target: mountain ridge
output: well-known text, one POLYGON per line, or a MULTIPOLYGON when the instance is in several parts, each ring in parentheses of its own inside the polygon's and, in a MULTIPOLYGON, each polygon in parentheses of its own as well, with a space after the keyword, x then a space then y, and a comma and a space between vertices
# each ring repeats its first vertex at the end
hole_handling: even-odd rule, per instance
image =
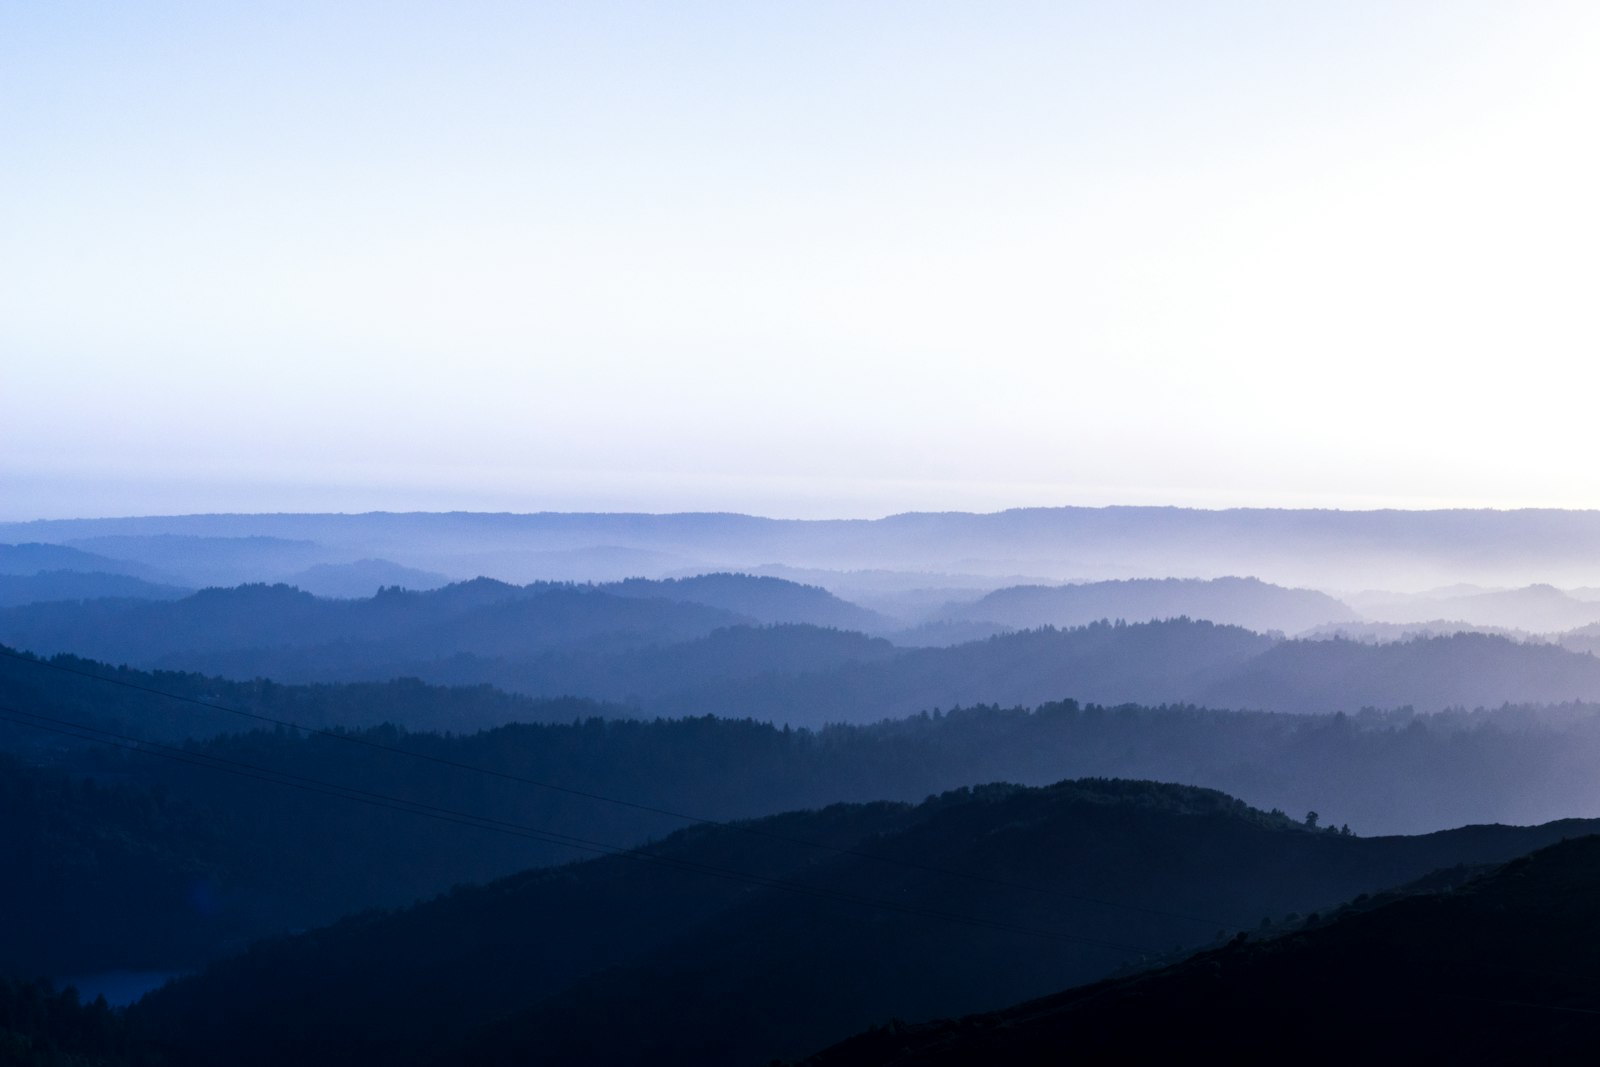
POLYGON ((875 1028, 801 1061, 804 1067, 941 1067, 1002 1062, 1024 1065, 1060 1062, 1063 1054, 1149 1061, 1218 1055, 1235 1062, 1345 1062, 1375 1057, 1413 1062, 1581 1062, 1600 1037, 1600 1007, 1586 973, 1598 946, 1591 904, 1600 889, 1600 838, 1587 835, 1556 843, 1454 884, 1432 889, 1412 887, 1339 909, 1334 915, 1272 939, 1239 937, 1226 946, 1156 971, 1102 982, 983 1015, 875 1028), (1303 1012, 1307 1004, 1339 1005, 1338 1025, 1321 1025, 1303 1012), (1161 1018, 1159 1028, 1135 1024, 1161 1018))
POLYGON ((733 827, 697 827, 645 848, 649 856, 676 865, 666 872, 619 856, 530 873, 272 943, 145 998, 137 1014, 174 1043, 177 1062, 211 1061, 221 1040, 241 1062, 521 1063, 534 1053, 550 1064, 669 1060, 728 1065, 803 1052, 812 1034, 848 1032, 848 1021, 939 1003, 994 1003, 1009 992, 1110 973, 1128 959, 1127 945, 1205 944, 1215 936, 1215 921, 1254 926, 1262 916, 1325 907, 1456 863, 1505 860, 1574 830, 1572 822, 1537 828, 1472 827, 1415 838, 1359 838, 1311 829, 1207 789, 1091 778, 1038 789, 998 785, 952 791, 916 805, 837 805, 733 827), (705 872, 727 868, 779 881, 740 889, 705 872), (1039 930, 1093 931, 1068 951, 1039 930), (830 841, 843 852, 797 848, 795 839, 830 841), (805 1014, 791 1009, 798 990, 809 990, 805 1014), (628 1013, 628 1027, 605 1027, 620 1008, 628 1013), (978 926, 950 922, 946 913, 984 919, 978 926), (438 974, 452 975, 448 993, 439 988, 438 974))
MULTIPOLYGON (((1206 509, 1120 506, 1013 509, 994 513, 912 512, 875 519, 774 519, 731 513, 402 513, 155 516, 0 524, 0 537, 67 539, 113 533, 243 536, 269 534, 319 541, 349 558, 377 555, 411 566, 464 577, 449 560, 487 551, 522 553, 609 545, 699 560, 705 569, 745 569, 773 563, 839 569, 952 569, 958 559, 1010 559, 1010 568, 1057 578, 1131 578, 1154 573, 1208 576, 1245 572, 1290 585, 1338 585, 1348 588, 1425 585, 1467 580, 1491 584, 1554 581, 1564 585, 1594 585, 1600 577, 1592 560, 1600 555, 1600 512, 1553 509, 1336 510, 1332 509, 1206 509)), ((521 581, 551 576, 531 570, 504 575, 521 581)))

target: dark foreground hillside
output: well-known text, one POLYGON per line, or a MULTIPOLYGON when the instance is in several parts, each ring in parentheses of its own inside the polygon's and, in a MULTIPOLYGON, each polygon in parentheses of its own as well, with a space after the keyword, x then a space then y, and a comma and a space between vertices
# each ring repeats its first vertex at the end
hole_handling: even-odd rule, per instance
POLYGON ((48 983, 16 981, 0 976, 0 1065, 7 1067, 165 1067, 166 1057, 101 999, 84 1003, 73 988, 57 990, 48 983))
POLYGON ((1083 1062, 1508 1063, 1591 1062, 1600 1043, 1600 906, 1600 838, 1591 836, 1559 843, 1452 888, 1398 895, 1360 903, 1284 937, 1240 940, 1162 970, 1092 985, 989 1014, 939 1022, 879 1027, 804 1061, 807 1067, 952 1067, 959 1065, 1083 1062))
POLYGON ((1407 881, 1440 867, 1502 860, 1596 825, 1574 822, 1535 828, 1477 827, 1413 838, 1360 838, 1310 828, 1212 791, 1144 782, 1083 780, 1041 789, 998 786, 949 793, 919 805, 839 806, 733 826, 703 827, 674 835, 640 853, 518 875, 397 912, 364 914, 304 935, 268 942, 146 998, 135 1017, 164 1039, 176 1063, 423 1064, 754 1063, 804 1053, 889 1016, 922 1017, 981 1010, 1109 975, 1120 968, 1407 881))

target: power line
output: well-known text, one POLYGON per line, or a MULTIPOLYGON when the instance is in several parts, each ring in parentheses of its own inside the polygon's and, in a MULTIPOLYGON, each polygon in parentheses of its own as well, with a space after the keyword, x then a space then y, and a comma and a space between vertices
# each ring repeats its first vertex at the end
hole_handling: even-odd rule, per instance
POLYGON ((315 727, 76 668, 0 647, 2 657, 180 702, 318 736, 534 787, 697 824, 719 826, 744 834, 914 870, 1115 909, 1238 931, 1248 927, 1217 919, 1071 893, 1057 888, 1021 883, 976 872, 960 871, 839 845, 789 836, 741 823, 713 819, 579 789, 388 744, 346 732, 315 727))
POLYGON ((688 860, 678 859, 443 807, 289 773, 241 761, 227 759, 133 737, 89 725, 0 705, 0 720, 48 732, 165 758, 173 761, 410 814, 564 846, 601 855, 626 858, 678 870, 834 902, 899 912, 907 915, 994 930, 1048 938, 1142 954, 1156 950, 1042 928, 908 905, 688 860))

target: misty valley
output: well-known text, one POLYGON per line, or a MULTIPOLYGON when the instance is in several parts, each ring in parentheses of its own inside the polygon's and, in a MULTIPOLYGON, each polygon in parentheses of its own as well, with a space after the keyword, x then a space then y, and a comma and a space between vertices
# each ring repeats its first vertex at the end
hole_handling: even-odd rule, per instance
POLYGON ((1116 1054, 1158 1061, 1199 1051, 1261 1059, 1305 1045, 1301 1003, 1340 1010, 1339 1058, 1381 1047, 1427 1055, 1534 1049, 1559 1057, 1597 1036, 1586 958, 1600 930, 1583 904, 1599 886, 1600 596, 1580 575, 1600 528, 1534 514, 1463 514, 1470 554, 1390 516, 1285 524, 1284 514, 1061 510, 993 516, 910 516, 847 527, 718 516, 227 516, 14 524, 0 529, 0 900, 9 919, 0 948, 0 1061, 33 1064, 994 1063, 1116 1054), (1301 584, 1313 549, 1337 583, 1301 584), (1236 535, 1218 541, 1193 528, 1221 521, 1236 535), (1084 574, 1094 553, 1120 572, 1084 574))
POLYGON ((0 5, 0 1067, 999 1067, 1072 1064, 1590 1064, 1600 1049, 1600 474, 1593 460, 1600 257, 1600 5, 1592 2, 845 2, 72 1, 0 5))

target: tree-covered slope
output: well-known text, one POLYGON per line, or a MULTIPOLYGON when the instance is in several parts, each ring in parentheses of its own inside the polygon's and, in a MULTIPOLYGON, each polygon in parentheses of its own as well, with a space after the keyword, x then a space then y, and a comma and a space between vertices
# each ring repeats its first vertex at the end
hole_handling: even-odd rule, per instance
POLYGON ((768 576, 756 576, 723 572, 683 578, 653 580, 638 578, 604 584, 598 587, 612 595, 685 601, 723 609, 765 624, 798 623, 836 629, 875 633, 897 628, 892 619, 842 599, 822 588, 768 576))
MULTIPOLYGON (((252 714, 316 727, 362 728, 392 723, 416 730, 470 733, 509 723, 573 722, 574 718, 627 715, 627 709, 566 698, 539 699, 505 692, 486 685, 434 686, 411 679, 366 683, 283 685, 269 680, 237 681, 189 672, 140 670, 67 655, 41 659, 0 645, 0 704, 161 742, 200 738, 263 726, 252 714)), ((0 721, 0 751, 60 750, 70 742, 12 722, 0 721)))
MULTIPOLYGON (((1067 697, 1096 703, 1183 703, 1305 713, 1404 707, 1425 711, 1516 703, 1600 701, 1600 660, 1584 652, 1475 632, 1385 643, 1340 640, 1282 640, 1237 627, 1188 618, 1027 630, 944 647, 901 647, 858 633, 804 622, 756 625, 753 618, 706 603, 644 594, 700 589, 701 579, 616 586, 510 585, 481 579, 426 592, 387 591, 362 600, 326 601, 281 585, 208 590, 170 603, 113 599, 0 608, 0 640, 39 652, 62 651, 136 665, 293 682, 373 681, 408 676, 449 685, 489 684, 535 696, 581 696, 629 705, 633 714, 746 716, 798 726, 859 723, 972 703, 1036 704, 1067 697)), ((788 604, 796 615, 828 619, 842 610, 827 594, 788 582, 768 598, 763 579, 713 574, 704 583, 721 601, 780 615, 772 601, 788 604)))
POLYGON ((74 988, 58 989, 46 981, 14 980, 0 975, 0 1063, 8 1067, 166 1067, 169 1061, 157 1048, 101 999, 84 1003, 74 988))
POLYGON ((1019 630, 1044 626, 1078 627, 1103 619, 1121 619, 1131 622, 1187 617, 1243 627, 1260 632, 1277 630, 1291 635, 1323 624, 1358 620, 1357 612, 1331 596, 1314 590, 1285 588, 1253 578, 1227 577, 1210 580, 1148 578, 1048 586, 1014 586, 996 590, 968 604, 953 605, 944 613, 946 618, 996 622, 1019 630))
POLYGON ((734 826, 686 830, 644 850, 650 859, 615 857, 529 874, 454 893, 396 914, 362 916, 306 935, 268 943, 150 997, 138 1014, 171 1042, 179 1062, 421 1063, 759 1062, 773 1055, 796 1055, 888 1015, 977 1010, 1105 975, 1130 961, 1213 940, 1219 930, 1327 906, 1454 864, 1499 861, 1595 826, 1479 827, 1414 838, 1360 838, 1307 828, 1210 791, 1151 783, 1089 780, 1036 789, 1006 786, 957 791, 917 805, 843 806, 734 826))
POLYGON ((67 652, 148 667, 197 668, 208 655, 295 650, 312 663, 332 660, 344 674, 369 672, 374 665, 427 663, 463 652, 492 657, 523 656, 554 648, 615 648, 683 641, 741 621, 743 617, 704 605, 653 598, 618 598, 589 587, 559 586, 516 587, 481 579, 421 593, 392 589, 361 601, 322 599, 284 585, 208 589, 169 604, 127 599, 29 605, 0 611, 0 642, 44 653, 67 652))
POLYGON ((51 572, 70 572, 90 574, 106 574, 137 578, 154 583, 173 582, 171 575, 135 561, 107 556, 61 544, 28 541, 14 544, 0 544, 0 575, 28 576, 51 572))
POLYGON ((881 1026, 804 1061, 808 1067, 962 1067, 985 1064, 1055 1064, 1069 1058, 1092 1062, 1224 1061, 1233 1063, 1472 1062, 1589 1062, 1600 1039, 1600 1001, 1592 971, 1600 946, 1600 837, 1584 836, 1560 842, 1464 882, 1391 894, 1338 910, 1281 937, 1246 937, 1161 970, 1091 985, 988 1014, 954 1020, 881 1026))
POLYGON ((175 600, 191 594, 192 590, 147 581, 130 575, 66 570, 56 570, 23 575, 0 574, 0 608, 48 602, 93 600, 113 598, 155 600, 175 600))
POLYGON ((296 686, 118 669, 73 658, 43 663, 0 653, 0 745, 19 757, 0 761, 0 785, 11 799, 0 825, 0 851, 21 858, 0 888, 14 913, 53 917, 4 942, 0 972, 62 975, 110 968, 169 969, 212 959, 233 940, 322 923, 356 907, 400 904, 460 882, 483 880, 582 854, 556 841, 471 829, 284 784, 288 775, 627 847, 678 829, 684 820, 603 797, 715 820, 747 818, 841 801, 912 800, 971 782, 1005 780, 1034 786, 1079 775, 1135 777, 1218 786, 1257 805, 1349 825, 1362 834, 1423 831, 1477 822, 1537 823, 1568 815, 1600 815, 1600 707, 1579 705, 1426 716, 1405 713, 1323 716, 1053 702, 1033 708, 980 706, 865 725, 793 730, 741 718, 627 719, 586 700, 518 698, 486 687, 442 688, 415 682, 296 686), (355 731, 349 738, 275 728, 273 720, 355 731), (113 748, 136 741, 180 746, 176 752, 113 748), (376 726, 386 721, 425 724, 435 733, 376 726))
POLYGON ((1493 707, 1505 703, 1546 703, 1600 699, 1600 659, 1551 645, 1518 642, 1490 634, 1458 633, 1387 643, 1359 642, 1339 639, 1282 642, 1238 670, 1196 692, 1192 699, 1217 706, 1261 708, 1289 712, 1355 711, 1363 707, 1409 707, 1430 711, 1451 707, 1493 707))

